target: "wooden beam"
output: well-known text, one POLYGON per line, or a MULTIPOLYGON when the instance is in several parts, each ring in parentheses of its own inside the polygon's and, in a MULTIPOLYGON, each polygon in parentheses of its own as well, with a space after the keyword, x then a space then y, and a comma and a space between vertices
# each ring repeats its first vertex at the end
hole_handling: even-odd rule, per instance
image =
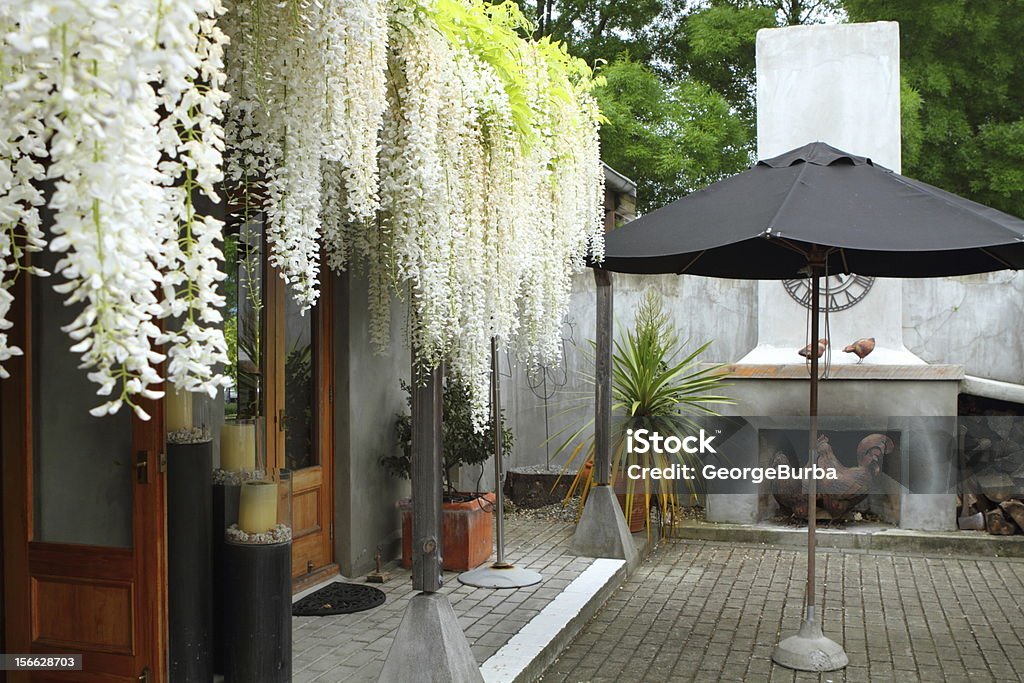
POLYGON ((610 477, 612 440, 611 429, 612 397, 612 353, 613 321, 613 293, 611 272, 595 267, 594 274, 597 286, 595 383, 595 464, 594 468, 595 484, 602 485, 608 483, 610 477))
POLYGON ((425 371, 417 365, 414 349, 412 367, 412 463, 411 467, 412 489, 412 531, 413 589, 429 593, 438 591, 442 584, 442 457, 441 428, 443 397, 442 374, 439 366, 425 371))

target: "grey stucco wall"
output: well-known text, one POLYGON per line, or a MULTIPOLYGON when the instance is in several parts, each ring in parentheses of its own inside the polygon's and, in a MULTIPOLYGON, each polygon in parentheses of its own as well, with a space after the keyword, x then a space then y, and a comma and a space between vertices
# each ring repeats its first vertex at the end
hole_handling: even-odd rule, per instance
MULTIPOLYGON (((590 271, 575 276, 570 309, 563 331, 565 354, 565 367, 548 370, 547 405, 541 396, 544 388, 539 372, 528 377, 524 363, 504 363, 508 376, 502 389, 506 419, 513 430, 516 441, 508 466, 545 466, 548 456, 546 433, 554 435, 568 425, 591 420, 593 413, 593 390, 588 378, 592 376, 593 358, 589 344, 595 337, 595 283, 590 271), (545 412, 549 429, 545 431, 545 412)), ((714 362, 731 362, 748 352, 756 344, 757 282, 671 275, 637 276, 615 274, 614 279, 614 312, 617 332, 632 325, 636 308, 648 287, 659 291, 681 337, 691 349, 710 340, 714 341, 702 360, 714 362)), ((552 457, 551 466, 559 469, 565 464, 566 457, 552 457)), ((486 483, 493 484, 492 465, 488 465, 486 483)), ((553 440, 549 451, 553 454, 558 443, 553 440)))
MULTIPOLYGON (((335 300, 335 347, 336 359, 335 392, 335 558, 343 575, 353 577, 373 569, 377 544, 384 544, 384 557, 389 559, 400 554, 401 522, 395 503, 409 494, 408 482, 396 480, 388 475, 379 464, 380 457, 396 449, 394 426, 395 415, 405 408, 405 397, 398 380, 409 377, 409 352, 400 341, 393 342, 388 352, 380 355, 371 344, 368 332, 367 287, 364 279, 346 274, 336 279, 335 300)), ((392 325, 392 340, 402 340, 404 333, 402 312, 397 310, 392 325)))
POLYGON ((1024 273, 1004 271, 995 273, 934 279, 903 280, 904 308, 904 340, 907 347, 927 362, 964 365, 966 374, 1013 383, 1024 383, 1024 347, 1019 339, 1024 325, 1024 273))

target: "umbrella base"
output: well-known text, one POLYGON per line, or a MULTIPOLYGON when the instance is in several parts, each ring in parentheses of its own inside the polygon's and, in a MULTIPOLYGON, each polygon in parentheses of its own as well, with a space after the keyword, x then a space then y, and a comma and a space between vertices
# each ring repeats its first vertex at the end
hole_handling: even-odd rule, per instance
POLYGON ((780 666, 800 671, 824 672, 845 668, 849 662, 848 657, 841 645, 824 636, 820 626, 814 617, 810 616, 802 625, 798 634, 784 639, 777 646, 772 656, 773 661, 780 666))
POLYGON ((542 579, 542 575, 536 572, 508 565, 500 566, 495 564, 486 567, 482 567, 462 573, 458 577, 460 583, 476 587, 498 589, 511 589, 529 586, 539 583, 542 579))
POLYGON ((458 621, 447 595, 439 593, 417 593, 409 602, 378 679, 378 683, 391 683, 395 681, 429 681, 471 683, 484 683, 479 668, 467 639, 458 621))
POLYGON ((638 554, 620 506, 611 485, 595 485, 590 491, 570 545, 570 550, 577 555, 586 557, 624 559, 631 568, 638 564, 638 554))

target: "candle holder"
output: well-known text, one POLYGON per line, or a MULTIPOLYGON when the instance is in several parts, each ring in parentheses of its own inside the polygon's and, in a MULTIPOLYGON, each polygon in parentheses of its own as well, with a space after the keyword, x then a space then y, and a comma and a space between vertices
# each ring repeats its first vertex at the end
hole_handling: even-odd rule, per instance
POLYGON ((232 543, 267 545, 291 541, 292 535, 292 514, 291 509, 292 487, 292 472, 286 469, 272 471, 267 478, 242 482, 240 486, 236 521, 228 526, 225 531, 225 541, 232 543))
POLYGON ((168 386, 164 399, 167 463, 167 497, 168 642, 169 680, 173 683, 209 682, 213 680, 213 637, 212 610, 213 575, 212 476, 213 448, 211 436, 211 402, 207 394, 180 391, 168 386))
POLYGON ((237 488, 237 521, 224 530, 221 584, 223 600, 223 671, 226 683, 257 681, 271 683, 291 681, 291 604, 292 474, 289 469, 273 470, 265 479, 242 482, 237 488))
POLYGON ((214 670, 218 673, 224 673, 226 632, 229 620, 226 602, 226 588, 233 579, 227 565, 229 551, 227 530, 238 525, 242 484, 266 479, 266 459, 263 444, 264 432, 262 418, 231 419, 222 421, 218 433, 218 466, 212 473, 213 518, 210 527, 213 537, 213 582, 216 587, 213 598, 214 670))
POLYGON ((263 441, 264 433, 261 417, 247 419, 224 420, 220 428, 219 457, 219 465, 214 474, 214 482, 218 484, 231 485, 240 485, 246 482, 266 479, 266 459, 263 441))
POLYGON ((196 393, 168 386, 163 399, 167 444, 188 444, 211 442, 211 432, 212 402, 206 393, 196 393))

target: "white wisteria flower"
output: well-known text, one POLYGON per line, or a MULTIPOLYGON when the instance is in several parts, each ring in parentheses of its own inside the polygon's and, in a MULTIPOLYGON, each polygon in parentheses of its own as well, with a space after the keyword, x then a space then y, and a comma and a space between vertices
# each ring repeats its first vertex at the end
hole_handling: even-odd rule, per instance
MULTIPOLYGON (((153 386, 163 381, 156 369, 165 358, 158 345, 170 340, 170 369, 176 385, 211 391, 228 381, 212 369, 226 358, 216 308, 223 301, 216 295, 219 223, 197 215, 191 205, 193 187, 213 196, 213 185, 219 178, 221 139, 219 132, 222 37, 215 27, 221 8, 214 0, 96 0, 92 2, 11 0, 0 8, 2 82, 5 93, 0 131, 2 197, 0 201, 0 225, 8 238, 0 241, 4 293, 18 271, 26 269, 25 255, 46 245, 37 208, 45 202, 54 215, 48 227, 50 250, 61 255, 54 270, 64 280, 54 286, 76 310, 76 318, 64 327, 87 375, 107 401, 92 411, 96 415, 111 414, 128 404, 143 419, 149 418, 136 399, 162 396, 153 386), (165 336, 157 323, 161 317, 186 313, 194 324, 182 335, 165 336), (198 361, 179 368, 172 358, 189 354, 198 361), (184 308, 177 303, 175 288, 183 284, 187 293, 184 308), (44 181, 53 189, 41 192, 44 181)), ((0 328, 8 327, 9 296, 0 296, 0 328)), ((0 359, 15 352, 0 338, 0 359)))

